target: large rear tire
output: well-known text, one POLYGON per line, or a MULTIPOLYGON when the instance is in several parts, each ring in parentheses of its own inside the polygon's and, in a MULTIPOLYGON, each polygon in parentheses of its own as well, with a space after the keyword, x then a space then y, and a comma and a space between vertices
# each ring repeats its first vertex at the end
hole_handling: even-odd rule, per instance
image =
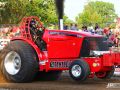
POLYGON ((83 81, 87 79, 90 73, 90 69, 88 63, 83 60, 77 60, 73 62, 72 62, 69 69, 69 73, 72 78, 73 79, 77 81, 83 81))
POLYGON ((10 44, 9 44, 2 50, 1 55, 1 71, 6 80, 13 82, 22 83, 29 82, 33 80, 35 76, 39 69, 38 66, 37 58, 34 50, 29 44, 23 41, 17 40, 15 41, 11 41, 10 44))

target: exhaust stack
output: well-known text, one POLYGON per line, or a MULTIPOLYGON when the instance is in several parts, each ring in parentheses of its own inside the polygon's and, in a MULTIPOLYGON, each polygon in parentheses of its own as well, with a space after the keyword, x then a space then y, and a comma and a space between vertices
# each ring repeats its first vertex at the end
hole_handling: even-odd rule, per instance
POLYGON ((63 16, 64 11, 64 7, 63 3, 64 5, 64 0, 55 0, 57 11, 59 23, 59 29, 62 30, 63 30, 63 16))

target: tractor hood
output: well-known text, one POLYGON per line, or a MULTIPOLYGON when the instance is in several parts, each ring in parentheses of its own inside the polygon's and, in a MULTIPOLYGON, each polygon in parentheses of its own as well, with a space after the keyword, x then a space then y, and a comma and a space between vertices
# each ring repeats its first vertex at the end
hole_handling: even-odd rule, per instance
POLYGON ((77 37, 102 37, 104 36, 100 35, 88 32, 80 31, 66 30, 48 30, 49 32, 49 34, 56 35, 63 35, 77 37))

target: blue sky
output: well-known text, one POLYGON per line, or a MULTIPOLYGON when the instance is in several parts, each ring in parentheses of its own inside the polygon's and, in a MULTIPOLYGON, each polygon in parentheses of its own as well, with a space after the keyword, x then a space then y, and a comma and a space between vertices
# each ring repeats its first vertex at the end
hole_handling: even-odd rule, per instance
POLYGON ((100 1, 109 2, 114 4, 115 10, 119 17, 120 15, 120 0, 65 0, 65 10, 64 11, 67 16, 72 20, 75 20, 75 18, 79 13, 83 11, 84 5, 87 4, 87 1, 100 1))

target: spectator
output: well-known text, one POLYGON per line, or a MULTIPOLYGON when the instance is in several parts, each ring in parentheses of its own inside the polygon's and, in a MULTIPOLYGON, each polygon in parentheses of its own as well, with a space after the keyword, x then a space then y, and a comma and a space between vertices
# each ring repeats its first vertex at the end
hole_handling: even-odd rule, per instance
POLYGON ((100 28, 97 22, 95 25, 95 29, 94 27, 95 31, 95 33, 99 33, 99 30, 100 28))
POLYGON ((99 26, 97 22, 95 25, 95 32, 98 28, 99 30, 99 26))
POLYGON ((108 41, 109 43, 109 47, 112 47, 114 44, 115 39, 115 35, 113 34, 112 33, 109 37, 108 41))
POLYGON ((114 41, 115 47, 118 47, 119 46, 119 42, 118 35, 115 35, 115 40, 114 41))
POLYGON ((88 28, 88 31, 92 33, 94 33, 95 32, 93 27, 91 23, 88 28))
POLYGON ((87 26, 85 25, 83 25, 82 28, 83 31, 87 31, 88 33, 87 26))
POLYGON ((107 36, 108 38, 109 34, 109 28, 107 27, 108 28, 104 28, 103 32, 105 36, 107 36))
POLYGON ((64 30, 68 30, 69 28, 67 24, 64 26, 64 30))
POLYGON ((71 24, 70 30, 71 29, 72 30, 76 30, 77 32, 78 29, 77 24, 71 24))

